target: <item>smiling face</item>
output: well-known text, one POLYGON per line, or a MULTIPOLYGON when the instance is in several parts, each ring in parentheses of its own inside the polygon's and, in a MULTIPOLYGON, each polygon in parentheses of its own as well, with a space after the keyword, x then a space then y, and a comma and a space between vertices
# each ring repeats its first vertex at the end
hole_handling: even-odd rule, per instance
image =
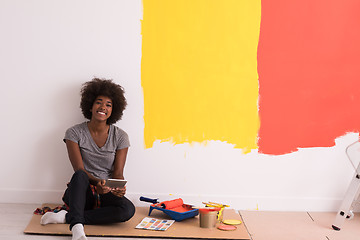
POLYGON ((91 120, 101 121, 105 121, 111 116, 112 110, 112 100, 109 98, 105 96, 98 96, 94 102, 91 110, 92 114, 91 120))

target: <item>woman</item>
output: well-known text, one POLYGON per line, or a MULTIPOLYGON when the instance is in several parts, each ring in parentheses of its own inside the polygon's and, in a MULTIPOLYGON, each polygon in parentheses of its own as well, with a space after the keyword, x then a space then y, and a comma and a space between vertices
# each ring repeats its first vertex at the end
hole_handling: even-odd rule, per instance
POLYGON ((123 88, 109 80, 94 78, 93 80, 85 83, 82 88, 81 93, 81 102, 80 106, 84 117, 91 120, 74 126, 68 129, 65 134, 64 141, 66 145, 70 161, 75 172, 72 177, 62 199, 69 208, 69 211, 63 210, 57 213, 48 212, 41 219, 41 224, 58 223, 68 223, 72 232, 72 240, 86 240, 83 224, 104 224, 127 221, 135 214, 135 207, 125 196, 126 188, 121 188, 111 189, 104 184, 108 178, 124 179, 123 171, 127 155, 128 147, 130 146, 128 136, 124 131, 112 124, 121 119, 124 110, 127 104, 124 95, 123 88))

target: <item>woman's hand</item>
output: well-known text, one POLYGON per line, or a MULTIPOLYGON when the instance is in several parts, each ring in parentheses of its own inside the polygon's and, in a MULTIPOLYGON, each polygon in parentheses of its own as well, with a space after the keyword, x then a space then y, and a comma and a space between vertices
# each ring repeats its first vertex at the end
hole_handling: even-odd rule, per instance
POLYGON ((103 179, 99 181, 96 186, 96 190, 98 194, 105 194, 110 192, 112 190, 109 187, 105 185, 106 182, 107 181, 103 179))
POLYGON ((126 186, 122 187, 124 188, 117 188, 111 189, 111 193, 118 197, 123 197, 125 195, 126 191, 126 186))

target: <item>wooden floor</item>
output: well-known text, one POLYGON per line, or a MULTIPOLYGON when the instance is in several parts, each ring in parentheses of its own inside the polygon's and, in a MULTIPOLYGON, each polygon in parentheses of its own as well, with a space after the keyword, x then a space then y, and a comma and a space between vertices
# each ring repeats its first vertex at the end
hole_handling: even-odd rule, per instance
MULTIPOLYGON (((360 214, 356 213, 354 219, 345 221, 340 232, 332 230, 331 226, 335 217, 335 213, 282 212, 245 211, 239 211, 242 217, 252 240, 343 240, 356 240, 360 239, 360 214)), ((53 236, 31 235, 24 234, 23 232, 30 220, 33 212, 40 205, 32 204, 0 204, 0 239, 13 240, 36 240, 71 239, 71 236, 53 236)), ((120 239, 124 240, 145 239, 143 238, 105 237, 88 237, 89 240, 99 239, 102 240, 109 240, 120 239)), ((159 238, 150 238, 155 240, 159 238)))

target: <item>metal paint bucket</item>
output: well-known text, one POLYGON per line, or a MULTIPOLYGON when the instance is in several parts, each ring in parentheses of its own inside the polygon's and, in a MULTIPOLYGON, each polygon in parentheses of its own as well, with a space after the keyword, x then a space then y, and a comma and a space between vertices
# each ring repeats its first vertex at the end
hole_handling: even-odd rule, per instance
POLYGON ((200 227, 203 228, 215 228, 216 226, 217 221, 217 217, 218 211, 204 211, 200 210, 200 227))

